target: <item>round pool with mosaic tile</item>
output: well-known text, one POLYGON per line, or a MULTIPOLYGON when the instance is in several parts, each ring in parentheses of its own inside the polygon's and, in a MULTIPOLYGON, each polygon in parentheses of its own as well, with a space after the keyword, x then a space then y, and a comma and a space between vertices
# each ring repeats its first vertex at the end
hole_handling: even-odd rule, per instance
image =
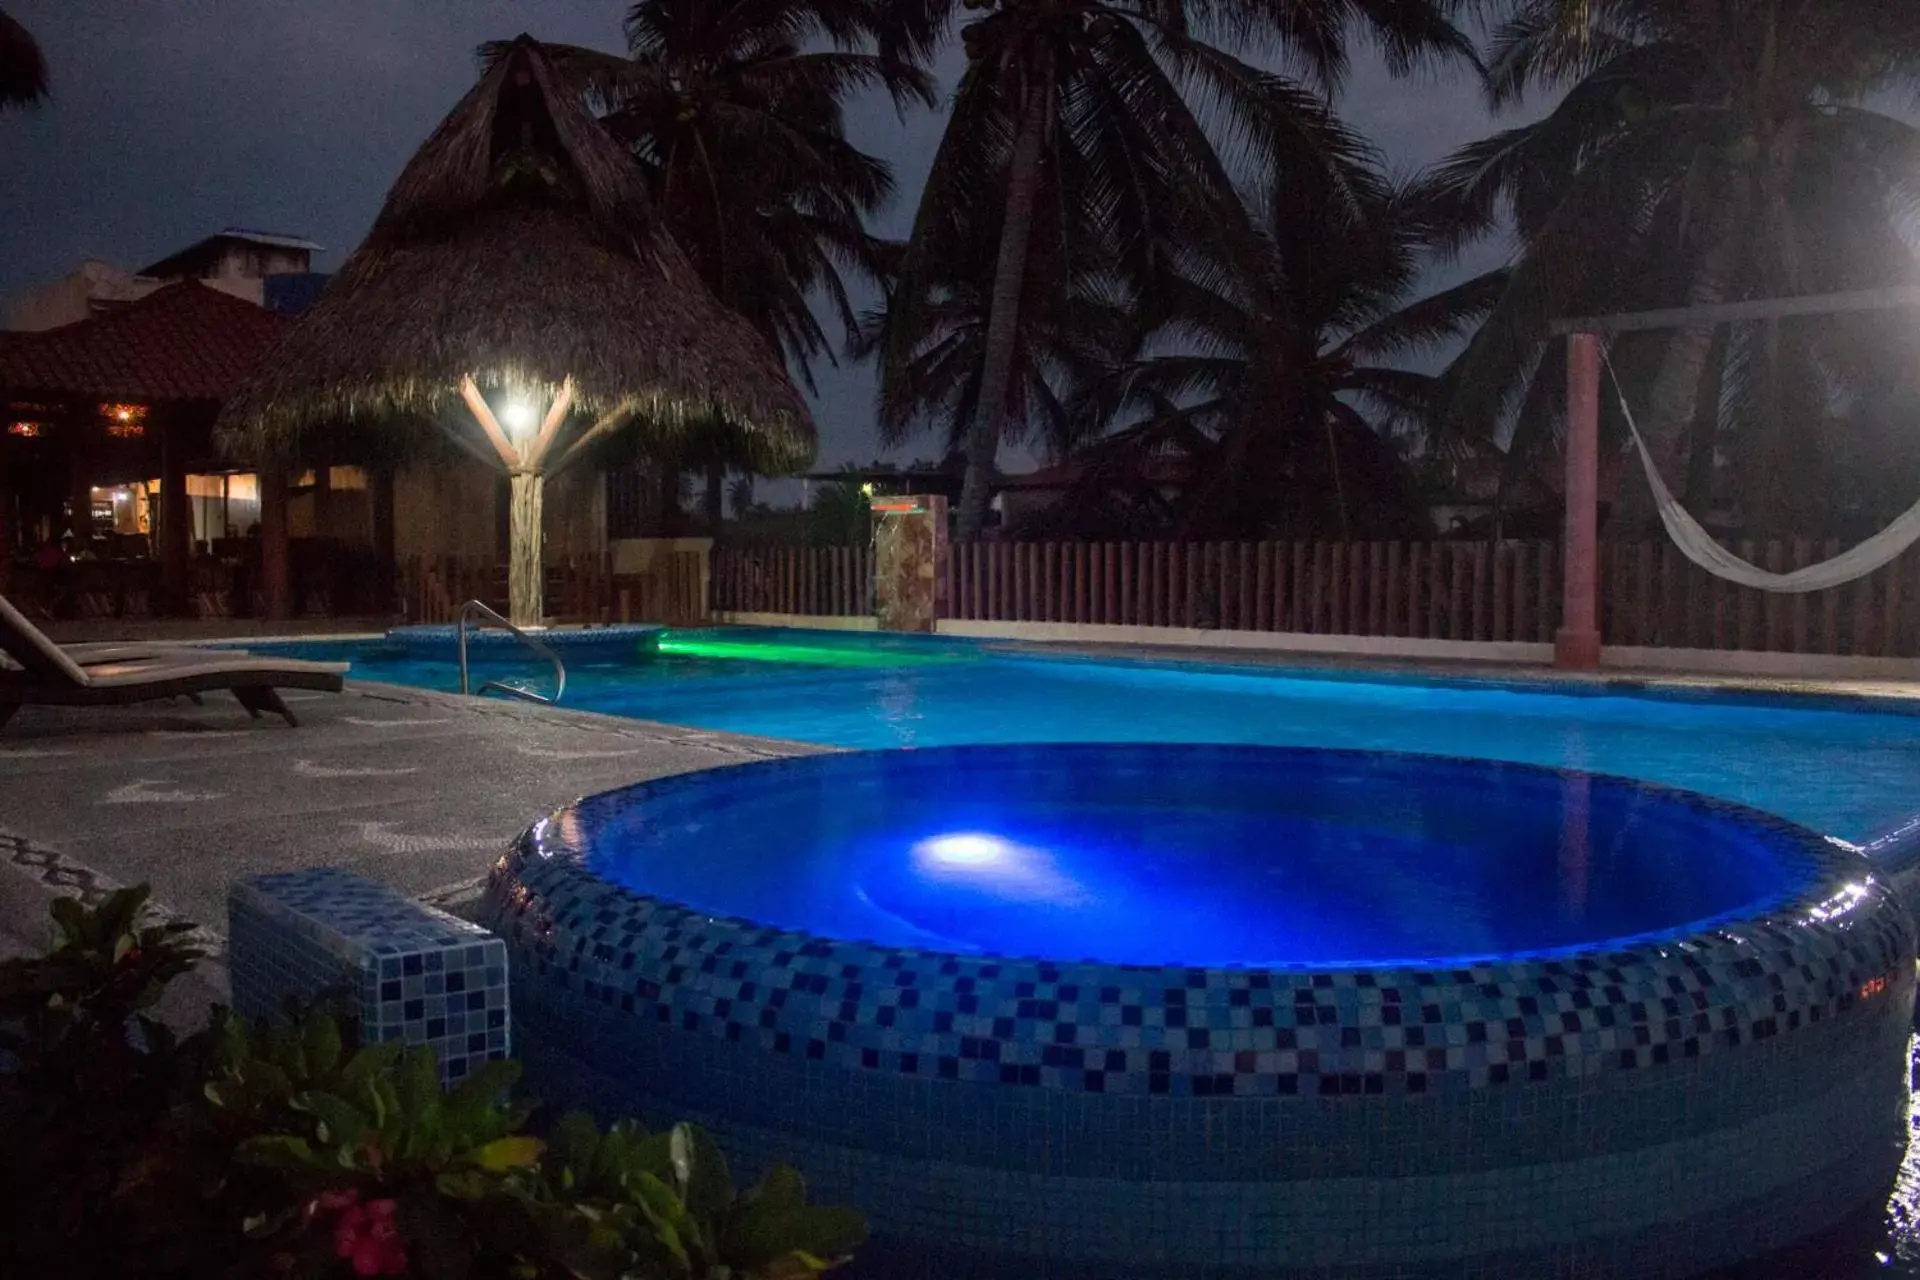
POLYGON ((511 953, 518 1042, 548 1098, 707 1124, 746 1168, 783 1158, 803 1167, 819 1193, 862 1205, 887 1276, 1687 1276, 1814 1235, 1888 1190, 1902 1150, 1916 933, 1908 910, 1857 853, 1753 810, 1617 779, 1476 761, 1260 747, 1074 745, 970 747, 814 756, 684 775, 586 799, 534 825, 493 870, 484 911, 511 953))

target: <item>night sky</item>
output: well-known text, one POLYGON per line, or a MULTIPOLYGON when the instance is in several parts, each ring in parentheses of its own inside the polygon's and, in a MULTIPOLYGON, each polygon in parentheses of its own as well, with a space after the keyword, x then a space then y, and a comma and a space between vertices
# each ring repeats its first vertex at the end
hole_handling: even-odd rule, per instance
MULTIPOLYGON (((54 98, 36 110, 0 118, 0 299, 60 278, 88 256, 135 269, 228 224, 309 236, 328 248, 315 265, 329 271, 358 243, 407 158, 475 80, 477 44, 526 31, 540 39, 621 49, 621 0, 325 0, 132 0, 79 4, 66 0, 10 0, 6 8, 37 36, 51 68, 54 98)), ((1394 81, 1368 58, 1357 67, 1341 104, 1344 116, 1382 145, 1396 169, 1411 171, 1489 129, 1489 119, 1464 73, 1394 81)), ((856 143, 895 162, 902 194, 878 230, 903 233, 939 135, 940 114, 918 110, 902 122, 884 98, 857 105, 849 124, 856 143)), ((824 465, 877 456, 868 368, 821 369, 817 409, 824 465)), ((902 459, 938 452, 930 436, 899 451, 902 459)), ((948 91, 961 61, 955 50, 938 68, 948 91)))

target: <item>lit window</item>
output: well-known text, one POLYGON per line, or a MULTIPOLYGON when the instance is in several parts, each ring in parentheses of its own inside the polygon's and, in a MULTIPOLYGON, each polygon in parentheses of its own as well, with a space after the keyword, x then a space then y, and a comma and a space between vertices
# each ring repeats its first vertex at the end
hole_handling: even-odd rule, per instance
POLYGON ((146 406, 132 403, 109 403, 100 406, 100 412, 107 422, 107 434, 117 438, 137 438, 145 435, 145 424, 148 410, 146 406))
POLYGON ((42 434, 41 424, 31 421, 12 421, 8 427, 8 435, 24 438, 36 438, 42 434))

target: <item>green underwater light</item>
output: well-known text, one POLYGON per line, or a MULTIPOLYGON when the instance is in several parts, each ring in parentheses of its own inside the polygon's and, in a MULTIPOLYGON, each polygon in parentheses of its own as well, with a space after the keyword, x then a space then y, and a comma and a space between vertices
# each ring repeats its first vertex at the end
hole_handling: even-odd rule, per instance
POLYGON ((661 654, 698 658, 860 668, 950 663, 963 660, 963 654, 937 652, 916 653, 906 649, 825 646, 769 641, 719 639, 698 635, 680 636, 668 632, 658 638, 655 648, 661 654))

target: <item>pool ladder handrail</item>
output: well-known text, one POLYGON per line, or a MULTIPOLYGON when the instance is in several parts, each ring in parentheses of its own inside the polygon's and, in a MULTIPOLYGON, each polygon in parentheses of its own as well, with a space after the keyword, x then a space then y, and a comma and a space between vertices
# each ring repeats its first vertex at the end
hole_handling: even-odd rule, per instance
POLYGON ((551 696, 543 695, 531 689, 501 681, 489 681, 479 690, 482 694, 491 691, 542 704, 558 704, 564 695, 566 684, 566 671, 562 659, 552 647, 517 627, 504 617, 479 600, 473 599, 464 603, 459 611, 457 633, 457 649, 461 694, 471 694, 468 655, 468 631, 470 619, 475 616, 510 633, 537 655, 547 658, 554 667, 556 687, 551 696))

